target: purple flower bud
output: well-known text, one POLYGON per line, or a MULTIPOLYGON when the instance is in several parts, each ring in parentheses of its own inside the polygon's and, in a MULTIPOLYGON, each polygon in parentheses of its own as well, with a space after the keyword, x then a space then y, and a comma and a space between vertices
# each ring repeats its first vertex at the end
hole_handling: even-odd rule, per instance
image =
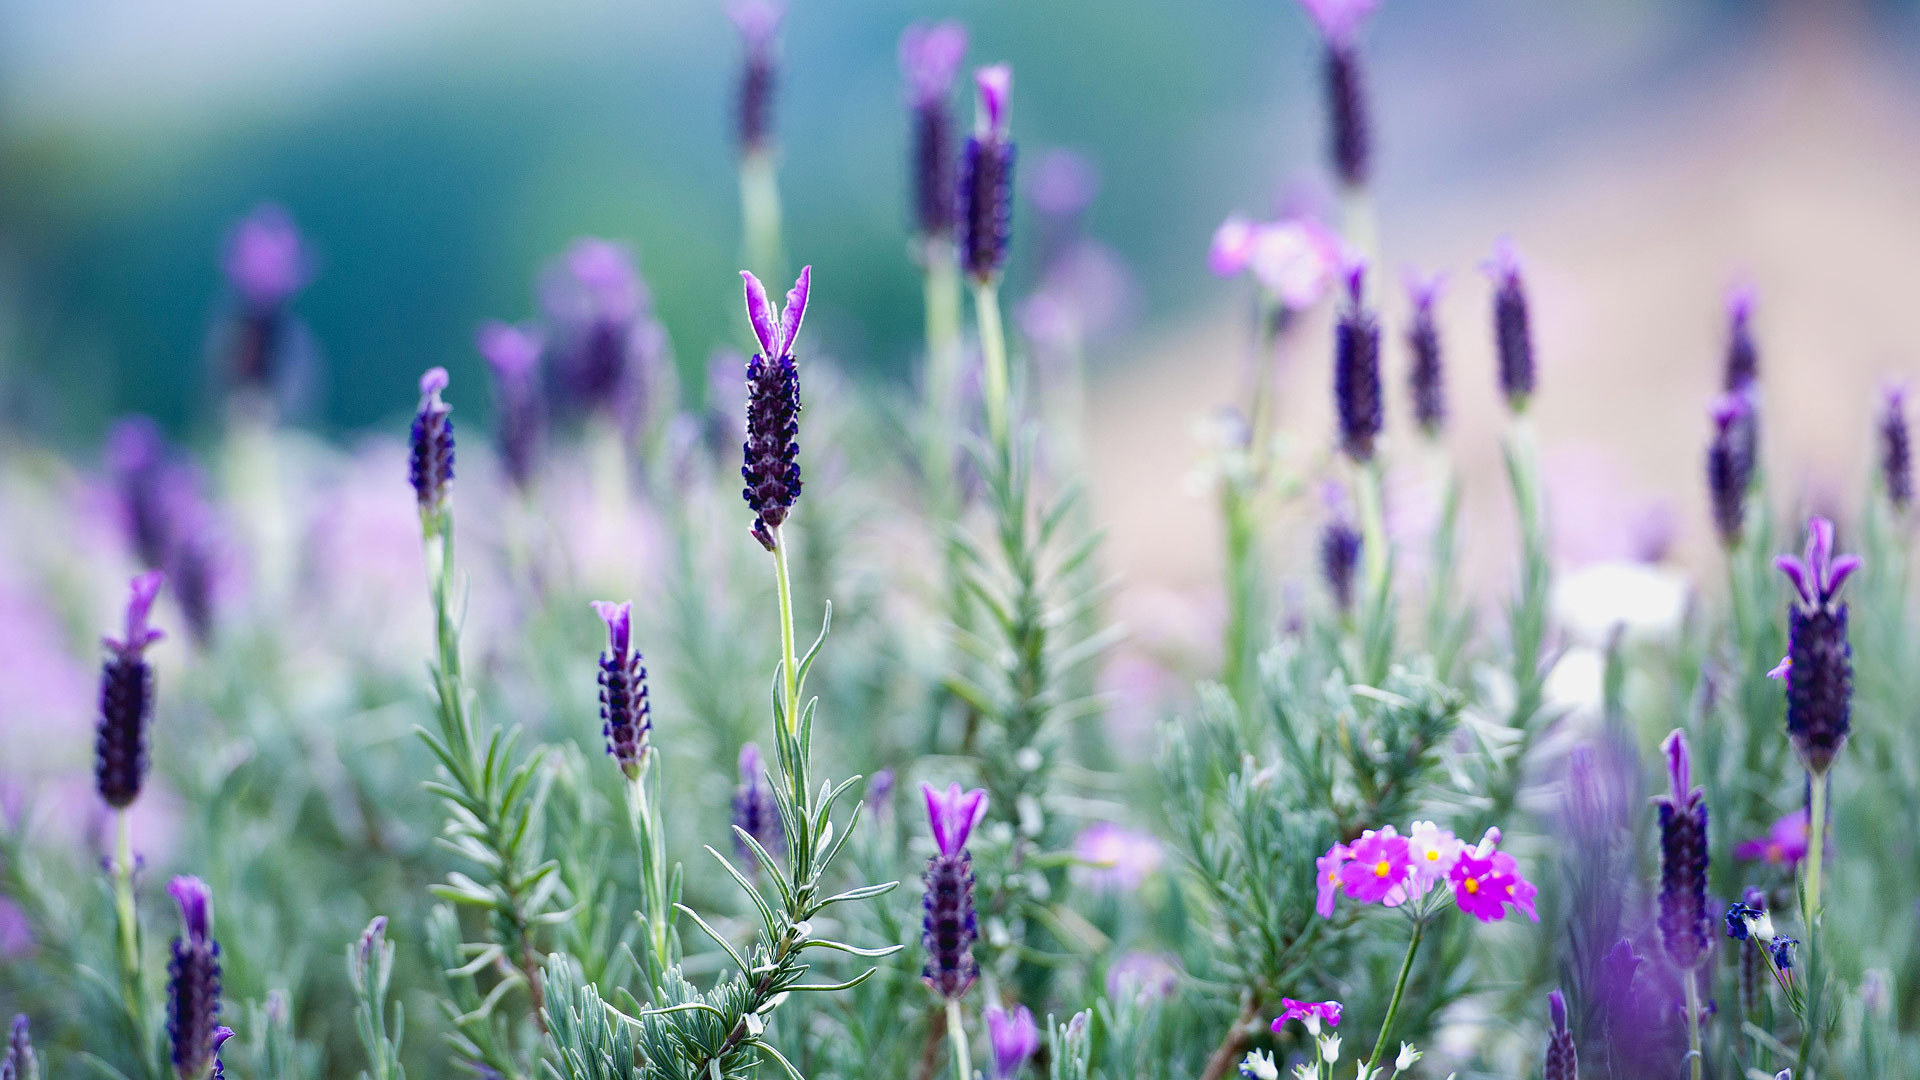
MULTIPOLYGON (((784 849, 784 836, 773 797, 767 780, 765 763, 759 747, 751 741, 742 746, 738 759, 739 782, 732 800, 733 825, 756 841, 770 854, 779 855, 784 849)), ((736 834, 736 848, 750 866, 757 866, 745 841, 736 834)))
POLYGON ((526 492, 532 485, 545 426, 545 409, 540 386, 540 362, 545 342, 537 329, 530 325, 518 326, 495 320, 481 325, 475 344, 493 376, 497 443, 504 473, 518 490, 526 492))
POLYGON ((38 1080, 38 1068, 30 1036, 30 1021, 25 1013, 15 1015, 12 1021, 5 1058, 0 1060, 0 1080, 38 1080))
POLYGON ((364 930, 359 941, 357 954, 360 966, 364 968, 369 964, 385 941, 385 933, 388 923, 387 916, 375 916, 364 930))
POLYGON ((1897 384, 1885 387, 1879 428, 1880 444, 1880 469, 1884 492, 1896 512, 1904 513, 1912 502, 1914 486, 1909 431, 1904 406, 1906 387, 1897 384))
POLYGON ((804 317, 810 289, 810 267, 804 267, 777 318, 760 281, 750 272, 742 271, 749 317, 761 349, 747 364, 748 400, 742 476, 746 484, 742 496, 756 515, 752 533, 770 552, 775 548, 775 535, 803 489, 797 453, 798 416, 801 410, 797 371, 792 347, 804 317))
POLYGON ((877 816, 882 816, 890 812, 892 795, 896 781, 894 772, 890 769, 882 769, 875 772, 869 781, 865 802, 873 808, 873 813, 877 816))
POLYGON ((412 424, 410 438, 410 481, 416 493, 418 507, 424 522, 444 512, 454 474, 455 445, 449 407, 441 398, 441 392, 448 386, 448 375, 444 368, 434 367, 423 374, 420 381, 421 401, 412 424))
POLYGON ((946 237, 953 230, 955 186, 953 142, 954 134, 950 102, 952 86, 967 47, 967 34, 959 23, 949 21, 933 24, 915 23, 903 33, 899 48, 900 64, 913 117, 913 168, 916 223, 923 238, 946 237))
POLYGON ((1365 263, 1355 260, 1346 267, 1347 301, 1340 311, 1335 333, 1334 392, 1342 449, 1356 464, 1370 461, 1374 454, 1375 442, 1383 427, 1382 400, 1379 362, 1380 332, 1377 317, 1363 305, 1365 263))
POLYGON ((1708 813, 1702 789, 1692 785, 1690 752, 1684 732, 1676 728, 1661 745, 1668 759, 1670 793, 1655 798, 1659 817, 1661 870, 1658 923, 1668 955, 1679 968, 1690 969, 1700 965, 1710 944, 1710 917, 1707 904, 1708 836, 1708 813))
POLYGON ((221 1049, 225 1042, 234 1036, 235 1032, 230 1027, 220 1026, 215 1028, 213 1035, 213 1055, 212 1080, 224 1080, 224 1066, 221 1056, 221 1049))
POLYGON ((1852 676, 1847 605, 1836 597, 1848 577, 1862 565, 1855 555, 1833 556, 1834 531, 1831 521, 1817 517, 1810 520, 1805 557, 1781 556, 1775 564, 1795 586, 1798 601, 1789 609, 1789 644, 1785 670, 1788 734, 1809 772, 1823 776, 1849 735, 1852 676))
POLYGON ((992 282, 1005 263, 1010 238, 1013 183, 1016 148, 1008 136, 1011 71, 1005 64, 979 68, 974 75, 979 96, 976 130, 966 146, 958 179, 959 248, 963 267, 978 283, 992 282))
POLYGON ((1440 338, 1434 314, 1434 306, 1444 285, 1444 276, 1437 274, 1425 277, 1409 274, 1405 283, 1413 309, 1413 320, 1407 332, 1407 341, 1413 360, 1409 374, 1409 387, 1416 421, 1427 436, 1436 438, 1441 432, 1445 418, 1445 392, 1440 338))
POLYGON ((1755 384, 1758 373, 1758 350, 1751 331, 1751 319, 1756 300, 1756 293, 1752 287, 1742 285, 1729 292, 1726 305, 1729 326, 1723 385, 1727 392, 1746 392, 1755 384))
POLYGON ((974 897, 974 878, 966 842, 972 829, 986 813, 986 793, 978 788, 963 794, 958 784, 951 784, 944 794, 923 782, 922 787, 937 852, 929 861, 924 877, 923 926, 922 942, 926 957, 923 976, 928 985, 947 1000, 959 1000, 975 982, 980 971, 971 950, 979 932, 974 897))
POLYGON ((148 625, 151 607, 165 579, 161 571, 149 571, 132 579, 123 639, 103 638, 108 655, 102 667, 96 746, 95 776, 97 789, 107 804, 121 810, 132 804, 139 792, 147 770, 147 732, 153 713, 153 673, 144 656, 145 649, 164 635, 148 625))
POLYGON ((1040 1041, 1039 1030, 1029 1009, 1022 1004, 1010 1012, 993 1003, 984 1010, 991 1045, 994 1080, 1008 1080, 1019 1072, 1022 1067, 1038 1050, 1040 1041))
POLYGON ((1353 608, 1355 575, 1362 550, 1363 538, 1352 524, 1344 492, 1338 485, 1329 484, 1324 498, 1328 511, 1328 517, 1322 528, 1319 543, 1319 558, 1322 575, 1337 608, 1343 615, 1350 614, 1353 608))
POLYGON ((615 759, 629 780, 638 780, 650 748, 650 709, 643 655, 630 644, 631 602, 593 601, 593 607, 607 625, 608 645, 600 656, 599 693, 607 753, 615 759))
POLYGON ((736 0, 727 6, 727 14, 740 34, 744 52, 738 94, 738 138, 743 155, 763 151, 771 143, 773 99, 777 72, 776 36, 785 13, 784 5, 770 0, 736 0))
POLYGON ((1493 321, 1498 357, 1500 389, 1514 411, 1522 411, 1535 389, 1535 367, 1528 304, 1522 277, 1522 265, 1512 241, 1503 238, 1496 244, 1493 256, 1482 266, 1494 283, 1493 321))
POLYGON ((1745 392, 1727 392, 1716 398, 1711 413, 1715 431, 1707 452, 1706 471, 1715 528, 1724 547, 1737 547, 1743 534, 1746 500, 1754 472, 1749 435, 1753 421, 1752 403, 1745 392))
POLYGON ((210 894, 205 883, 196 877, 174 877, 167 888, 181 909, 185 933, 172 939, 169 970, 167 1030, 172 1049, 172 1061, 179 1080, 199 1080, 207 1076, 215 1057, 217 1019, 220 1007, 221 973, 218 944, 211 936, 210 894))
POLYGON ((1543 1071, 1543 1080, 1577 1080, 1578 1074, 1576 1049, 1573 1036, 1568 1026, 1568 1018, 1565 1000, 1561 991, 1557 989, 1549 994, 1549 1006, 1551 1027, 1543 1071))

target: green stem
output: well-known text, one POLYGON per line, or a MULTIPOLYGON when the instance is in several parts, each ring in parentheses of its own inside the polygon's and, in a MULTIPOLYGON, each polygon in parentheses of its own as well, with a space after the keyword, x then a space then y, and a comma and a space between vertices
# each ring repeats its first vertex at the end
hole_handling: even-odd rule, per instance
POLYGON ((949 999, 946 1005, 947 1030, 949 1043, 952 1048, 955 1080, 972 1080, 971 1057, 959 999, 949 999))
POLYGON ((787 734, 791 737, 797 736, 799 730, 797 668, 797 661, 789 567, 786 547, 782 529, 777 527, 773 532, 782 652, 783 696, 787 734))
POLYGON ((1802 914, 1805 935, 1803 969, 1806 973, 1805 1010, 1796 1076, 1811 1077, 1810 1064, 1812 1049, 1819 1035, 1824 973, 1818 969, 1818 957, 1815 945, 1821 913, 1821 881, 1826 823, 1827 777, 1824 772, 1811 775, 1808 814, 1808 848, 1801 896, 1802 914))
POLYGON ((1384 523, 1381 487, 1380 468, 1376 459, 1357 464, 1356 501, 1363 542, 1362 546, 1368 598, 1377 597, 1387 586, 1389 546, 1384 523))
POLYGON ((1008 443, 1008 414, 1010 410, 1010 378, 1003 326, 995 283, 976 281, 974 285, 975 308, 983 362, 983 390, 989 434, 996 451, 1005 454, 1008 443))
POLYGON ((142 977, 136 904, 133 884, 134 864, 129 816, 124 808, 115 812, 116 852, 112 873, 115 908, 119 934, 119 961, 124 1003, 135 1033, 140 1062, 151 1070, 149 1054, 152 1041, 148 1036, 144 981, 142 977))
POLYGON ((1364 1074, 1370 1077, 1381 1060, 1390 1041, 1392 1029, 1398 1012, 1414 958, 1424 934, 1424 922, 1416 921, 1408 948, 1398 975, 1393 993, 1374 1048, 1367 1062, 1364 1074))
POLYGON ((1697 969, 1689 968, 1684 975, 1691 1080, 1702 1080, 1704 1060, 1700 1024, 1700 1000, 1697 969))
POLYGON ((942 513, 951 513, 955 450, 950 405, 958 373, 961 351, 961 285, 951 246, 944 241, 928 241, 925 254, 926 265, 923 277, 926 353, 925 388, 926 459, 925 468, 930 489, 940 495, 942 513))
POLYGON ((777 173, 771 150, 757 150, 748 153, 741 161, 740 172, 743 223, 747 261, 764 280, 777 280, 781 277, 782 215, 777 173))
POLYGON ((647 780, 645 763, 641 775, 627 782, 627 796, 630 825, 634 835, 640 863, 640 887, 647 906, 647 924, 653 955, 658 962, 660 972, 664 972, 670 964, 667 931, 667 900, 662 847, 657 818, 650 808, 645 786, 647 780))

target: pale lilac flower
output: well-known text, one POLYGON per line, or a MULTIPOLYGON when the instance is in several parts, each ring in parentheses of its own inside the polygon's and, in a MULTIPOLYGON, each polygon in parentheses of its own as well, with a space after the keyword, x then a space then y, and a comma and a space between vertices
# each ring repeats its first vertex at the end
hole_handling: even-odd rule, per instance
POLYGON ((1022 1004, 1010 1012, 998 1005, 988 1005, 984 1012, 991 1045, 994 1080, 1006 1080, 1016 1075, 1039 1048, 1040 1037, 1038 1028, 1029 1009, 1022 1004))
POLYGON ((287 211, 277 205, 262 204, 238 223, 228 238, 223 259, 223 268, 231 285, 251 309, 267 309, 281 306, 311 280, 311 263, 300 235, 287 211))
POLYGON ((1408 900, 1417 900, 1446 879, 1465 849, 1465 844, 1449 830, 1439 828, 1433 821, 1414 821, 1409 831, 1408 840, 1411 869, 1400 899, 1389 898, 1389 906, 1408 900))
POLYGON ((1043 153, 1028 175, 1026 186, 1028 198, 1042 214, 1054 219, 1074 219, 1089 206, 1100 188, 1100 174, 1093 162, 1083 154, 1066 148, 1054 148, 1043 153))
POLYGON ((1257 225, 1241 215, 1231 215, 1212 234, 1207 257, 1209 272, 1221 277, 1235 277, 1245 272, 1249 266, 1257 225))
POLYGON ((1074 840, 1074 854, 1079 863, 1082 877, 1099 889, 1130 892, 1138 888, 1145 879, 1159 869, 1164 859, 1164 850, 1158 839, 1151 834, 1110 822, 1100 822, 1083 829, 1074 840))
POLYGON ((1343 263, 1339 239, 1329 230, 1311 219, 1293 218, 1254 227, 1246 259, 1247 267, 1266 291, 1289 309, 1301 310, 1312 306, 1334 289, 1343 263))

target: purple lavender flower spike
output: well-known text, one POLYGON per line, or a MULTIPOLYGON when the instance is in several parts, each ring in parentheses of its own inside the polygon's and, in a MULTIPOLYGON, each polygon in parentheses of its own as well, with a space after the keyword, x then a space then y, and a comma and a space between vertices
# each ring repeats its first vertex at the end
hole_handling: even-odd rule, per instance
POLYGON ((993 1080, 1011 1080, 1039 1049, 1040 1034, 1030 1010, 1024 1005, 1016 1006, 1011 1012, 994 1003, 983 1010, 992 1050, 993 1080))
POLYGON ((1893 383, 1884 389, 1879 429, 1880 467, 1883 490, 1896 513, 1904 514, 1912 503, 1914 488, 1910 435, 1905 410, 1906 386, 1893 383))
POLYGON ((139 794, 147 769, 147 733, 153 714, 153 673, 144 655, 146 648, 164 636, 149 624, 150 609, 165 579, 162 571, 149 571, 132 579, 123 638, 102 638, 109 655, 102 666, 96 739, 95 779, 97 789, 104 801, 116 809, 126 809, 139 794))
POLYGON ((167 1028, 175 1072, 181 1080, 202 1080, 212 1067, 217 1045, 215 1038, 221 988, 220 949, 211 934, 210 890, 199 878, 173 877, 167 889, 181 909, 185 934, 173 938, 169 971, 167 1028))
POLYGON ((147 568, 159 568, 165 560, 170 538, 165 493, 169 450, 159 425, 148 417, 135 415, 115 422, 106 438, 105 467, 116 491, 135 556, 147 568))
POLYGON ((1726 305, 1729 329, 1724 372, 1723 386, 1726 391, 1744 393, 1751 389, 1757 380, 1759 359, 1757 346, 1752 333, 1751 320, 1757 297, 1756 291, 1749 285, 1739 285, 1729 292, 1726 305))
POLYGON ((1745 392, 1727 392, 1716 399, 1711 411, 1715 431, 1707 452, 1706 468, 1709 493, 1716 530, 1723 546, 1730 549, 1738 546, 1743 536, 1746 501, 1754 470, 1747 433, 1753 418, 1751 402, 1745 392))
POLYGON ((493 376, 496 418, 496 439, 503 470, 516 489, 524 493, 532 486, 545 425, 545 412, 540 383, 540 364, 545 342, 539 330, 530 324, 516 325, 494 320, 481 325, 476 337, 476 347, 493 376))
POLYGON ((923 241, 950 237, 954 226, 955 173, 954 126, 950 105, 953 84, 967 47, 967 33, 959 23, 950 21, 932 24, 916 23, 903 32, 899 48, 900 64, 913 117, 913 149, 914 205, 917 227, 923 241))
POLYGON ((773 99, 777 72, 776 36, 785 13, 784 5, 770 0, 736 0, 727 6, 727 14, 740 34, 744 51, 738 95, 738 137, 743 156, 765 151, 771 143, 773 99))
POLYGON ((421 401, 412 424, 410 436, 410 481, 416 493, 418 507, 424 524, 437 519, 445 510, 454 474, 455 447, 450 407, 440 398, 449 381, 445 368, 435 367, 427 371, 420 379, 421 401))
POLYGON ((928 864, 924 877, 922 946, 927 955, 922 977, 934 991, 949 1001, 961 999, 976 980, 980 971, 971 949, 979 934, 974 897, 974 877, 966 844, 972 829, 986 813, 986 793, 978 788, 963 794, 958 784, 951 784, 944 794, 924 782, 922 790, 937 851, 928 864))
POLYGON ((666 335, 651 312, 651 295, 639 272, 632 251, 623 244, 585 236, 573 242, 563 255, 543 272, 540 284, 540 303, 553 331, 546 351, 553 369, 548 381, 557 392, 556 402, 572 415, 601 414, 628 426, 646 416, 651 385, 666 351, 666 335))
POLYGON ((1330 148, 1334 166, 1343 186, 1354 190, 1366 185, 1370 155, 1370 130, 1357 44, 1357 29, 1377 4, 1377 0, 1302 0, 1302 4, 1320 32, 1325 48, 1325 76, 1328 95, 1330 148))
POLYGON ((1353 524, 1345 493, 1338 485, 1328 484, 1323 500, 1327 506, 1328 517, 1321 531, 1319 546, 1320 569, 1337 608, 1342 615, 1352 614, 1355 577, 1362 550, 1363 538, 1353 524))
POLYGON ((1446 413, 1444 378, 1440 337, 1434 313, 1434 306, 1444 286, 1444 275, 1421 276, 1409 272, 1404 281, 1413 310, 1413 319, 1408 329, 1406 338, 1413 360, 1409 373, 1409 389, 1417 424, 1430 439, 1441 435, 1446 413))
POLYGON ((1798 596, 1789 611, 1789 645, 1785 668, 1788 734, 1807 769, 1816 776, 1823 776, 1849 735, 1852 676, 1847 604, 1837 598, 1841 587, 1861 563, 1856 555, 1833 556, 1834 531, 1831 521, 1817 517, 1810 520, 1805 557, 1781 556, 1775 563, 1794 585, 1798 596))
POLYGON ((1550 1030, 1543 1071, 1543 1080, 1578 1080, 1577 1055, 1574 1039, 1568 1025, 1567 1009, 1564 996, 1557 988, 1549 994, 1550 1030))
POLYGON ((1371 461, 1383 423, 1379 360, 1380 332, 1377 317, 1363 305, 1365 262, 1355 259, 1346 266, 1347 303, 1342 307, 1336 327, 1334 369, 1334 394, 1343 451, 1356 463, 1371 461))
POLYGON ((801 410, 797 370, 792 349, 803 319, 809 295, 811 267, 804 267, 777 318, 757 277, 743 270, 748 315, 761 349, 748 363, 747 437, 743 447, 743 497, 756 514, 752 533, 769 552, 776 547, 775 531, 781 526, 803 489, 797 453, 798 416, 801 410))
POLYGON ((1492 257, 1482 266, 1494 283, 1493 323, 1497 347, 1500 389, 1514 412, 1523 411, 1535 388, 1535 368, 1528 302, 1523 281, 1521 260, 1510 239, 1503 238, 1496 244, 1492 257))
POLYGON ((30 1022, 28 1016, 24 1013, 15 1015, 11 1025, 6 1053, 0 1061, 0 1080, 38 1080, 39 1071, 30 1036, 30 1022))
POLYGON ((228 361, 233 378, 241 386, 260 388, 273 384, 291 324, 287 308, 293 296, 311 280, 311 262, 298 231, 285 209, 271 204, 259 206, 238 223, 228 237, 222 262, 229 283, 241 304, 228 361))
POLYGON ((959 246, 963 268, 978 284, 992 283, 1004 265, 1010 239, 1015 145, 1008 136, 1011 69, 1005 64, 979 68, 974 75, 979 97, 976 130, 966 145, 958 179, 959 246))
POLYGON ((1661 745, 1667 759, 1671 792, 1655 798, 1659 814, 1661 874, 1658 902, 1658 923, 1668 955, 1683 970, 1697 967, 1705 957, 1711 938, 1711 921, 1707 901, 1708 841, 1708 814, 1703 791, 1692 784, 1690 751, 1683 731, 1675 729, 1661 745))
MULTIPOLYGON (((773 797, 767 781, 764 759, 757 745, 750 742, 742 746, 738 759, 739 784, 732 799, 732 822, 735 828, 751 837, 770 854, 778 855, 784 848, 784 838, 773 797)), ((736 848, 751 868, 759 866, 745 841, 736 833, 736 848)))
POLYGON ((631 602, 594 601, 592 606, 608 627, 608 643, 599 660, 599 695, 607 753, 614 758, 630 781, 638 781, 648 760, 651 723, 646 671, 642 654, 631 646, 631 602))

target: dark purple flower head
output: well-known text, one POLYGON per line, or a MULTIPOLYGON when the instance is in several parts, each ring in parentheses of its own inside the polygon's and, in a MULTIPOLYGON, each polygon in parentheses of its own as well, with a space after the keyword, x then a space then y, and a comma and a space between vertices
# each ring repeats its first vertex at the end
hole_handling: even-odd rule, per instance
POLYGON ((922 788, 936 849, 924 875, 923 924, 922 944, 927 957, 922 975, 930 986, 947 1001, 962 998, 978 976, 978 965, 971 951, 979 932, 974 897, 974 877, 966 844, 972 829, 986 813, 986 793, 978 788, 963 794, 958 784, 951 784, 944 794, 924 782, 922 788))
POLYGON ((953 84, 967 47, 967 33, 959 23, 949 21, 933 24, 916 23, 908 27, 900 40, 899 57, 913 119, 913 149, 914 207, 917 227, 923 238, 947 237, 953 232, 955 188, 954 125, 950 105, 953 84))
POLYGON ((1557 988, 1549 994, 1550 1030, 1543 1071, 1543 1080, 1577 1080, 1578 1074, 1576 1049, 1573 1034, 1569 1029, 1567 1009, 1564 996, 1557 988))
POLYGON ((1037 1052, 1040 1042, 1039 1030, 1029 1009, 1022 1004, 1010 1012, 995 1003, 983 1010, 992 1048, 992 1080, 1007 1080, 1016 1075, 1029 1059, 1037 1052))
POLYGON ((1355 258, 1344 269, 1347 297, 1340 311, 1335 333, 1334 392, 1342 449, 1354 462, 1365 463, 1373 458, 1377 438, 1383 427, 1382 396, 1379 361, 1380 333, 1377 316, 1364 305, 1365 262, 1355 258))
POLYGON ((978 283, 992 282, 1004 265, 1010 240, 1013 182, 1016 149, 1009 137, 1010 68, 1003 64, 979 68, 974 75, 979 99, 975 132, 967 142, 958 179, 959 250, 963 267, 978 283))
POLYGON ((1409 389, 1416 421, 1426 436, 1438 437, 1445 421, 1446 402, 1441 342, 1433 308, 1446 282, 1443 274, 1424 276, 1407 273, 1405 283, 1414 315, 1407 331, 1407 343, 1413 359, 1409 372, 1409 389))
POLYGON ((424 373, 420 380, 421 401, 412 424, 410 436, 410 481, 416 493, 417 503, 423 522, 437 517, 444 512, 454 474, 455 447, 450 407, 440 398, 449 381, 445 368, 435 367, 424 373))
POLYGON ((1723 383, 1723 388, 1729 392, 1745 392, 1751 389, 1757 380, 1758 370, 1758 350, 1752 334, 1751 319, 1756 301, 1756 291, 1749 285, 1740 285, 1729 292, 1726 305, 1729 329, 1723 383))
POLYGON ((666 351, 666 335, 652 315, 650 293, 637 268, 634 255, 627 246, 600 238, 579 238, 541 275, 540 301, 554 334, 546 352, 553 366, 548 378, 558 395, 556 400, 571 414, 599 413, 627 424, 645 415, 650 383, 666 351))
POLYGON ((1752 441, 1749 437, 1754 419, 1751 401, 1745 392, 1726 392, 1716 398, 1711 410, 1714 432, 1707 453, 1706 466, 1708 487, 1716 531, 1723 545, 1729 548, 1736 546, 1743 537, 1746 500, 1756 466, 1751 453, 1752 441))
POLYGON ((1344 491, 1335 484, 1329 484, 1324 499, 1327 506, 1328 516, 1320 535, 1319 558, 1322 575, 1339 611, 1349 615, 1353 609, 1355 576, 1362 550, 1363 538, 1352 522, 1344 491))
POLYGON ((1789 609, 1789 646, 1785 670, 1788 734, 1808 770, 1817 775, 1823 775, 1849 736, 1852 677, 1847 604, 1837 596, 1848 577, 1862 565, 1855 555, 1833 556, 1834 528, 1829 520, 1815 516, 1809 523, 1805 557, 1780 556, 1775 563, 1794 585, 1799 600, 1789 609))
POLYGON ((1325 74, 1328 94, 1330 145, 1335 170, 1343 185, 1352 190, 1366 183, 1370 153, 1369 125, 1357 44, 1357 30, 1377 4, 1377 0, 1302 0, 1302 4, 1320 33, 1326 49, 1325 74))
POLYGON ((301 237, 289 214, 279 206, 269 204, 258 207, 236 225, 228 238, 223 259, 223 267, 230 284, 250 309, 257 311, 280 307, 311 280, 311 265, 301 237))
POLYGON ((761 153, 769 146, 772 136, 772 113, 777 67, 777 34, 785 13, 784 5, 773 0, 735 0, 727 6, 727 14, 740 34, 743 47, 743 57, 738 96, 738 137, 743 154, 761 153))
POLYGON ((1492 257, 1482 266, 1494 284, 1493 323, 1497 350, 1500 389, 1515 412, 1523 410, 1535 388, 1535 364, 1528 303, 1522 274, 1523 268, 1516 249, 1510 239, 1503 238, 1496 244, 1492 257))
POLYGON ((1703 791, 1692 784, 1690 751, 1683 731, 1675 729, 1661 745, 1667 758, 1670 793, 1655 798, 1659 817, 1661 869, 1658 922, 1668 955, 1678 968, 1689 969, 1701 964, 1710 943, 1710 917, 1707 906, 1708 836, 1707 809, 1703 791))
POLYGON ((775 532, 782 524, 803 489, 797 453, 798 416, 801 410, 796 362, 792 350, 804 317, 810 289, 810 265, 802 270, 782 309, 776 314, 759 279, 744 270, 747 312, 761 350, 747 363, 748 403, 742 475, 746 485, 742 496, 757 515, 751 532, 771 552, 776 545, 775 532))
POLYGON ((1906 387, 1902 384, 1891 384, 1884 388, 1879 430, 1880 468, 1883 490, 1896 512, 1904 513, 1913 501, 1914 483, 1909 429, 1905 411, 1906 387))
POLYGON ((973 789, 963 793, 958 783, 951 783, 945 793, 924 782, 921 786, 928 815, 931 833, 941 856, 955 856, 965 849, 972 830, 985 817, 987 809, 987 793, 982 789, 973 789))
POLYGON ((221 980, 218 943, 211 936, 211 902, 208 888, 198 877, 174 877, 167 889, 180 908, 185 933, 172 939, 168 992, 168 1030, 174 1068, 180 1080, 203 1080, 214 1063, 221 980))
POLYGON ((600 671, 598 676, 603 732, 608 754, 613 757, 630 780, 638 780, 648 759, 651 718, 644 660, 639 650, 632 648, 630 630, 631 602, 594 601, 592 606, 608 627, 608 643, 599 660, 600 671))
POLYGON ((102 668, 96 741, 95 777, 97 790, 106 802, 117 809, 127 808, 138 795, 147 770, 147 733, 153 714, 153 673, 144 655, 146 648, 164 635, 149 625, 150 610, 165 578, 161 571, 149 571, 132 579, 122 638, 103 637, 108 654, 102 668))
POLYGON ((169 469, 167 442, 158 424, 146 416, 132 416, 114 422, 106 442, 105 465, 119 501, 133 551, 142 564, 152 569, 163 565, 170 537, 166 492, 169 469))
MULTIPOLYGON (((765 761, 757 745, 751 742, 742 745, 738 759, 739 782, 732 800, 732 823, 737 829, 751 837, 770 854, 778 854, 784 849, 784 836, 766 773, 765 761)), ((736 834, 736 846, 750 866, 758 866, 744 840, 736 834)))
POLYGON ((544 347, 543 335, 532 324, 512 325, 495 319, 480 326, 475 345, 493 376, 496 414, 496 437, 503 470, 517 489, 525 492, 532 484, 545 425, 545 409, 540 383, 540 362, 544 347))

